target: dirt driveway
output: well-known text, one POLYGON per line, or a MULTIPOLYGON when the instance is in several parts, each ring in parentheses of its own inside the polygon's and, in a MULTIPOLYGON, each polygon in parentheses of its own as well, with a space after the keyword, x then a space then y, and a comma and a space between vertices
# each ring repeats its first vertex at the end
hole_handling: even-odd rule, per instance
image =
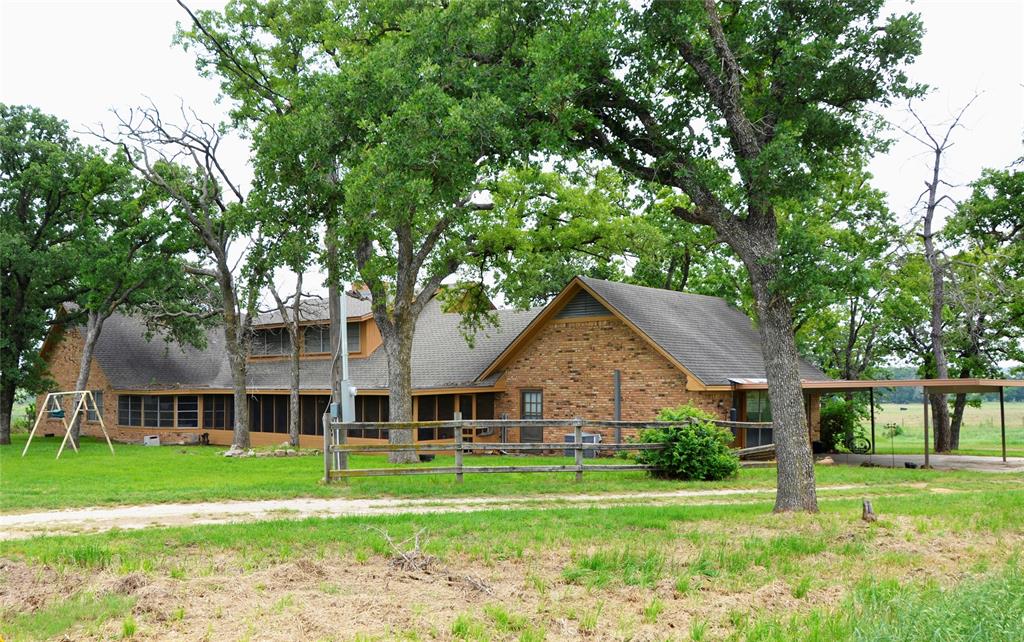
MULTIPOLYGON (((468 512, 506 508, 553 508, 569 505, 622 505, 672 503, 677 500, 685 500, 689 503, 723 503, 745 499, 751 501, 762 500, 776 491, 772 488, 753 489, 684 490, 669 492, 645 492, 628 494, 554 495, 527 497, 481 497, 430 499, 392 499, 297 498, 277 500, 175 503, 129 506, 97 507, 5 515, 0 515, 0 540, 19 539, 38 535, 77 532, 95 532, 113 529, 133 529, 157 526, 188 525, 280 519, 376 515, 468 512)), ((856 489, 859 485, 819 487, 819 491, 829 492, 856 489)))

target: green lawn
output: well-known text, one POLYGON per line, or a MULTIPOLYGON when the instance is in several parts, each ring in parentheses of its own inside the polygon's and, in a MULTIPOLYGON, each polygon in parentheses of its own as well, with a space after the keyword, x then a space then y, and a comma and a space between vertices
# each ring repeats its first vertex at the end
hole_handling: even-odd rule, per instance
MULTIPOLYGON (((893 447, 897 454, 923 453, 923 406, 919 404, 885 404, 876 410, 876 427, 877 453, 889 453, 893 447), (884 426, 889 423, 898 424, 904 432, 891 441, 882 436, 884 426)), ((994 402, 985 402, 978 408, 969 407, 965 408, 964 425, 961 431, 960 448, 955 453, 969 455, 997 455, 1001 454, 999 404, 994 402)), ((1024 456, 1024 402, 1010 402, 1005 404, 1007 451, 1008 456, 1024 456)), ((870 423, 866 421, 861 423, 865 435, 870 435, 870 423)))
MULTIPOLYGON (((568 473, 466 474, 464 484, 456 484, 453 475, 363 478, 325 486, 320 481, 323 475, 322 456, 224 459, 221 447, 202 447, 115 445, 116 455, 111 456, 104 442, 85 438, 80 453, 66 450, 59 461, 55 459, 59 438, 34 440, 26 457, 20 457, 26 436, 16 434, 13 445, 0 447, 0 512, 7 512, 97 505, 279 498, 307 496, 383 497, 517 496, 559 493, 661 491, 685 488, 774 488, 776 472, 773 468, 743 469, 737 479, 712 484, 652 479, 642 472, 587 473, 580 484, 568 473)), ((571 463, 569 458, 551 457, 538 458, 479 456, 465 458, 466 465, 485 464, 571 463)), ((819 468, 818 479, 821 485, 843 484, 864 479, 856 470, 840 466, 819 468)), ((868 478, 874 483, 889 483, 917 479, 915 472, 905 470, 879 470, 868 478)), ((385 456, 358 455, 352 457, 353 467, 387 467, 385 456)), ((453 457, 439 457, 432 465, 452 465, 453 457)))
MULTIPOLYGON (((126 630, 150 638, 218 639, 489 640, 593 639, 876 640, 1021 640, 1024 620, 1024 476, 915 472, 916 484, 897 487, 874 485, 863 494, 872 500, 881 520, 871 525, 860 521, 860 497, 822 497, 821 515, 772 516, 770 497, 723 505, 702 505, 694 501, 662 506, 532 510, 285 521, 121 531, 0 543, 0 556, 26 569, 27 591, 41 591, 57 579, 76 587, 71 595, 0 615, 5 639, 37 639, 82 631, 97 638, 128 637, 126 630), (433 571, 399 571, 388 562, 394 554, 381 532, 399 541, 421 532, 424 553, 438 558, 433 571), (458 580, 474 577, 492 592, 470 590, 458 580)), ((848 468, 859 482, 879 482, 887 470, 848 468)))

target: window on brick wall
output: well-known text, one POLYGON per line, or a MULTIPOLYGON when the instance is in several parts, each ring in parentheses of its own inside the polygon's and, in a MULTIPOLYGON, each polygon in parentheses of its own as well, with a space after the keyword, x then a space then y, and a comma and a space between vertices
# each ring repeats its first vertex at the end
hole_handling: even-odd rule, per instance
POLYGON ((92 422, 99 422, 99 415, 103 415, 103 392, 99 390, 92 390, 92 398, 95 406, 87 400, 86 403, 87 410, 86 417, 87 421, 92 422))
POLYGON ((543 419, 543 393, 539 390, 524 390, 522 393, 522 406, 521 419, 543 419))

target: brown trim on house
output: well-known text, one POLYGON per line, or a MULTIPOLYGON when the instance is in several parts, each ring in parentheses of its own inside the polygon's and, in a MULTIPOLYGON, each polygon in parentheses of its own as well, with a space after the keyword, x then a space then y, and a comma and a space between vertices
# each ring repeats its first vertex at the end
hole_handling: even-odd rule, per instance
MULTIPOLYGON (((477 379, 485 379, 505 364, 535 336, 548 322, 550 318, 557 314, 572 297, 581 290, 586 291, 611 312, 611 316, 621 321, 631 330, 642 338, 658 353, 686 375, 686 391, 706 391, 710 389, 703 382, 607 301, 583 282, 579 277, 575 277, 530 323, 495 359, 477 379)), ((608 317, 604 315, 600 317, 583 317, 574 319, 578 321, 590 321, 608 317)), ((728 390, 732 387, 726 386, 720 390, 728 390)))

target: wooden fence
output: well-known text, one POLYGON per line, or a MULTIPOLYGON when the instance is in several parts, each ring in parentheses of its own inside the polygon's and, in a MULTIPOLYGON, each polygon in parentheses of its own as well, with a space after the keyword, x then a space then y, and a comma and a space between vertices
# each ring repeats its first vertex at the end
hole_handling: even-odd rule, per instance
MULTIPOLYGON (((460 484, 465 473, 575 472, 576 481, 581 481, 584 472, 651 471, 655 467, 638 464, 584 464, 584 453, 660 450, 666 446, 656 443, 621 442, 622 429, 638 429, 682 424, 687 422, 636 422, 575 419, 505 420, 461 420, 456 412, 456 419, 448 421, 410 422, 332 422, 324 414, 324 483, 356 477, 454 474, 460 484), (573 451, 575 459, 572 465, 542 465, 464 466, 463 454, 476 451, 529 452, 573 451), (454 466, 410 466, 354 469, 349 466, 348 455, 356 452, 365 453, 413 452, 419 454, 453 452, 455 456, 454 466), (348 444, 349 431, 407 430, 411 439, 420 428, 453 430, 453 442, 424 442, 401 444, 348 444), (573 442, 546 442, 530 443, 506 441, 507 430, 525 427, 572 428, 573 442), (617 441, 613 443, 583 443, 585 428, 612 428, 617 441), (463 429, 496 431, 502 437, 497 441, 464 441, 463 429)), ((772 425, 764 423, 715 421, 720 426, 734 428, 762 428, 772 425)))

